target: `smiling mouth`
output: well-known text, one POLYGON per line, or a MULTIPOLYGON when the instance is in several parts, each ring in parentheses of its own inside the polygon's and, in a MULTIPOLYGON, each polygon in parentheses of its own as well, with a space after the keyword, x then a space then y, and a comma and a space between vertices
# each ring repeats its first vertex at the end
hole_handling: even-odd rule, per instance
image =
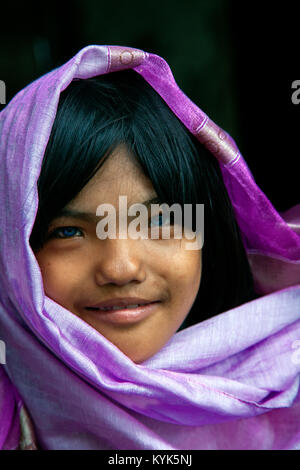
POLYGON ((134 304, 125 306, 121 306, 103 307, 86 307, 87 310, 93 310, 108 311, 112 310, 117 311, 115 310, 131 309, 140 307, 142 305, 149 305, 150 303, 148 304, 134 304))
POLYGON ((147 304, 134 304, 126 306, 122 306, 104 307, 101 308, 97 307, 85 307, 85 310, 89 311, 93 315, 95 314, 97 317, 107 323, 122 324, 135 323, 142 320, 147 317, 151 315, 155 311, 157 307, 160 302, 155 301, 147 304))

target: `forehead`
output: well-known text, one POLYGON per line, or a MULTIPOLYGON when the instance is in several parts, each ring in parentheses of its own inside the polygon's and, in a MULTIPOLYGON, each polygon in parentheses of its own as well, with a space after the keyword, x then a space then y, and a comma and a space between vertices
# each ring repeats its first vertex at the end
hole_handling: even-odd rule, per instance
POLYGON ((79 203, 88 206, 98 204, 102 202, 108 202, 112 203, 117 202, 119 195, 128 195, 128 202, 132 198, 135 203, 136 199, 143 200, 152 197, 156 194, 151 181, 144 173, 139 163, 131 152, 127 148, 123 143, 116 148, 106 160, 93 177, 83 188, 73 201, 73 203, 79 203))
POLYGON ((103 182, 103 183, 107 181, 120 183, 124 182, 129 178, 146 178, 138 161, 134 155, 124 144, 119 144, 109 156, 101 167, 95 175, 93 179, 94 184, 99 181, 103 182))

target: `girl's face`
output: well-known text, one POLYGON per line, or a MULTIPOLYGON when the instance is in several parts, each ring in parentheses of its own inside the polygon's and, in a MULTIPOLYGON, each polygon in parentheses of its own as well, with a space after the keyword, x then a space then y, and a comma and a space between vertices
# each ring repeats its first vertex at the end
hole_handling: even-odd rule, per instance
MULTIPOLYGON (((178 239, 172 238, 172 226, 170 239, 150 239, 134 239, 129 237, 99 239, 96 232, 96 225, 101 219, 95 214, 99 204, 110 203, 115 209, 118 230, 119 195, 127 196, 128 209, 133 203, 142 203, 157 196, 151 182, 144 174, 136 161, 124 145, 120 145, 77 196, 65 208, 92 214, 91 220, 68 215, 54 219, 51 223, 48 232, 50 236, 43 247, 36 254, 43 278, 45 294, 89 324, 114 344, 126 355, 137 363, 141 363, 156 353, 163 347, 182 324, 193 304, 200 286, 201 274, 201 250, 186 250, 186 238, 178 239), (156 302, 139 313, 139 309, 108 312, 86 308, 111 299, 116 306, 120 306, 121 299, 130 297, 143 299, 149 302, 156 302)), ((140 303, 134 299, 129 304, 140 303)), ((149 227, 151 213, 149 208, 149 227)))

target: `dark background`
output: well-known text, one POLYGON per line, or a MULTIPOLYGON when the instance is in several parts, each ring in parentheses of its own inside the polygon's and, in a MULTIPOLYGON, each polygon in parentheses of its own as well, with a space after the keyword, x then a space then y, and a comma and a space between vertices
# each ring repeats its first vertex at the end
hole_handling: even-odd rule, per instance
POLYGON ((145 2, 138 0, 105 2, 101 0, 54 0, 50 2, 8 2, 0 6, 0 79, 6 83, 7 103, 21 89, 36 78, 67 61, 83 47, 92 44, 111 44, 135 47, 160 55, 169 63, 178 84, 195 103, 234 138, 253 173, 257 183, 280 211, 299 203, 298 137, 299 131, 300 105, 294 105, 291 100, 292 90, 291 85, 294 80, 300 79, 298 43, 298 32, 300 28, 300 18, 295 3, 247 2, 228 0, 187 0, 183 1, 165 0, 145 2))

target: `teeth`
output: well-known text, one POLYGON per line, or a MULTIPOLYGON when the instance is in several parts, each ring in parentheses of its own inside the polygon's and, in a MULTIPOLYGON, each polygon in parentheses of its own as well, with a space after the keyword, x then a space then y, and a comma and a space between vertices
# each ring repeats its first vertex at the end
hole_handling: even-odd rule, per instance
POLYGON ((122 306, 118 306, 108 307, 98 308, 101 310, 117 310, 131 308, 136 308, 141 305, 139 304, 133 304, 135 305, 122 306))

